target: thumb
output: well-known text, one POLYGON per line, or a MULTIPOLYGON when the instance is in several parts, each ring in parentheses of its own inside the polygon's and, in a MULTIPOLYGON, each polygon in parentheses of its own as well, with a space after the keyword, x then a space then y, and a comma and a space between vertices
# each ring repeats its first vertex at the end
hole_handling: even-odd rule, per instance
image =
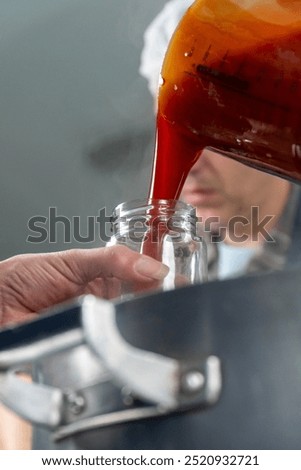
POLYGON ((140 254, 124 246, 118 246, 99 248, 84 250, 69 250, 61 253, 62 258, 73 271, 73 275, 77 276, 78 282, 85 283, 89 282, 99 277, 108 278, 115 277, 121 280, 137 281, 161 280, 167 275, 169 268, 160 262, 148 256, 140 254))

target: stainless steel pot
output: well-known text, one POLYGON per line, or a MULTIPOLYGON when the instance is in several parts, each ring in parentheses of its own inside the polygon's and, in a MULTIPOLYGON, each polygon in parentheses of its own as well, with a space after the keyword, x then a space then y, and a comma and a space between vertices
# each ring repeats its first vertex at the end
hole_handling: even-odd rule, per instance
POLYGON ((0 333, 1 396, 6 403, 35 424, 34 448, 95 449, 301 449, 301 353, 301 270, 288 270, 283 272, 220 282, 215 282, 142 297, 118 303, 111 303, 89 296, 51 312, 35 321, 0 333), (27 385, 20 382, 15 372, 32 363, 36 383, 27 385))

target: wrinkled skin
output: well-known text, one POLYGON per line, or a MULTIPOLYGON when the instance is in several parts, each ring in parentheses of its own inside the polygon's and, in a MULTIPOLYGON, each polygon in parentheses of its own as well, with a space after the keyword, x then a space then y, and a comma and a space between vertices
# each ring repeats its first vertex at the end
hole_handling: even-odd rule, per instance
POLYGON ((40 311, 59 303, 80 295, 90 293, 105 298, 118 297, 120 290, 120 281, 138 282, 147 285, 155 279, 162 279, 167 273, 167 268, 159 262, 131 250, 123 246, 110 247, 84 250, 71 250, 54 253, 38 254, 26 254, 13 257, 0 263, 0 325, 32 319, 40 311))

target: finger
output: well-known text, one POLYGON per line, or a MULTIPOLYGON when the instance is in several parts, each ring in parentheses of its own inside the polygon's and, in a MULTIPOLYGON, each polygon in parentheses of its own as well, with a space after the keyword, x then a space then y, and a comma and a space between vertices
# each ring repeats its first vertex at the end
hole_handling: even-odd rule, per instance
POLYGON ((23 312, 17 309, 16 310, 12 309, 8 309, 5 313, 1 319, 1 326, 5 325, 6 326, 10 325, 15 325, 21 323, 23 323, 34 320, 38 317, 38 313, 29 313, 23 312))
POLYGON ((119 279, 112 277, 108 278, 98 278, 88 283, 84 289, 82 294, 90 294, 107 299, 111 299, 113 298, 120 297, 121 293, 121 282, 119 279))

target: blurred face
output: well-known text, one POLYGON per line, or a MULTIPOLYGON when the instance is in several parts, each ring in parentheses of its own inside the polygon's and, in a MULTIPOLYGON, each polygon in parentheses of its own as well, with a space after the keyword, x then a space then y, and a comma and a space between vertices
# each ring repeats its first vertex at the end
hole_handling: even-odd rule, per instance
POLYGON ((276 216, 280 215, 288 196, 290 183, 284 180, 249 167, 229 158, 205 150, 191 170, 184 186, 181 197, 183 200, 197 208, 197 214, 203 221, 211 217, 220 218, 213 227, 226 226, 231 218, 237 216, 242 216, 250 220, 252 206, 259 206, 259 216, 269 214, 276 216))

